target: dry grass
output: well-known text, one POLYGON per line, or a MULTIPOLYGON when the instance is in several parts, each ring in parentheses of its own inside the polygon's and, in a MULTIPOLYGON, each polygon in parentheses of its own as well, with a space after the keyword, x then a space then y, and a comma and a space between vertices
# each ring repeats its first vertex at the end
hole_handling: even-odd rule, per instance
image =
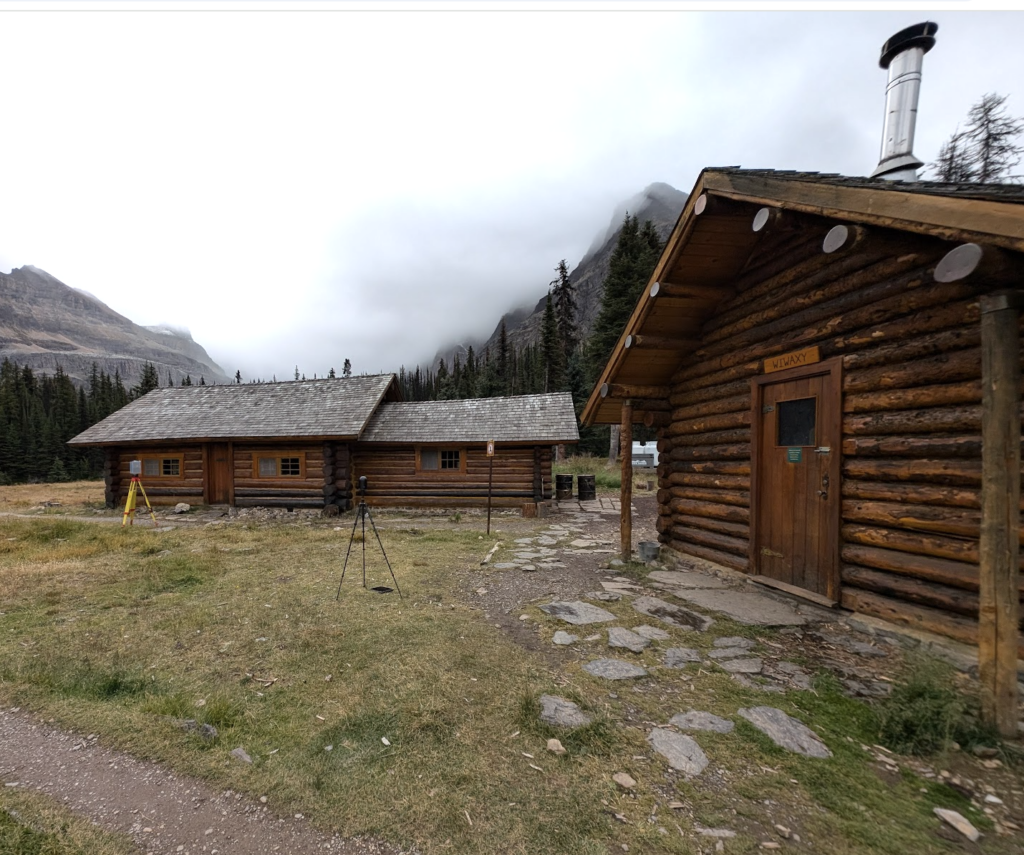
POLYGON ((56 512, 71 512, 104 507, 104 485, 102 481, 78 481, 69 483, 53 484, 24 484, 8 486, 0 486, 0 513, 7 512, 22 513, 29 509, 42 507, 47 503, 59 502, 59 507, 52 510, 56 512))
MULTIPOLYGON (((725 715, 767 700, 718 672, 700 677, 657 669, 643 684, 611 686, 584 673, 577 661, 557 670, 517 644, 458 596, 460 576, 475 573, 488 545, 477 522, 428 526, 383 513, 376 520, 405 599, 362 589, 361 546, 356 544, 339 601, 335 599, 351 523, 236 524, 161 531, 93 525, 57 518, 0 521, 0 702, 35 709, 67 726, 101 735, 104 742, 250 795, 268 794, 271 807, 283 814, 301 811, 323 830, 372 835, 431 853, 606 853, 625 844, 634 852, 693 853, 693 823, 729 825, 741 832, 726 851, 753 851, 774 818, 798 816, 803 836, 835 852, 940 852, 946 844, 933 835, 932 796, 920 796, 917 778, 891 788, 878 780, 858 744, 873 741, 870 710, 838 693, 832 683, 766 701, 815 723, 837 755, 827 763, 785 754, 749 727, 701 739, 715 765, 697 784, 671 774, 644 741, 650 726, 692 706, 725 715), (536 720, 537 698, 545 691, 572 698, 595 716, 595 724, 571 734, 553 732, 536 720), (217 726, 219 738, 211 745, 177 727, 174 720, 188 717, 217 726), (626 770, 640 782, 634 794, 619 791, 609 776, 626 770), (570 751, 564 757, 545 752, 545 740, 556 734, 570 751), (228 753, 240 745, 255 759, 252 767, 236 763, 228 753), (668 809, 673 798, 686 808, 668 809)), ((368 585, 393 584, 373 539, 367 543, 368 585)), ((536 608, 525 607, 546 640, 555 628, 536 608)), ((629 626, 636 623, 627 603, 605 604, 629 626)), ((752 630, 719 620, 716 634, 749 634, 752 630)), ((709 647, 711 637, 680 636, 671 643, 709 647)), ((648 649, 637 661, 657 666, 657 652, 648 649)), ((962 800, 953 805, 984 823, 962 800)))
POLYGON ((103 831, 92 823, 46 797, 35 793, 5 787, 0 790, 0 853, 12 855, 135 855, 138 851, 126 836, 103 831))

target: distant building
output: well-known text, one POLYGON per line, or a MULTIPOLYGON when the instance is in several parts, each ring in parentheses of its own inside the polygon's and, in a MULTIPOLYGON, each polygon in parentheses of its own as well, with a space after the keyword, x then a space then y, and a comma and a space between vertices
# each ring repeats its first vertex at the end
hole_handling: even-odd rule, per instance
POLYGON ((154 504, 183 502, 234 505, 349 509, 360 476, 368 477, 367 503, 374 505, 431 506, 486 505, 490 467, 486 443, 494 441, 493 505, 522 506, 551 499, 552 445, 578 442, 577 425, 569 393, 449 401, 403 402, 394 374, 307 381, 156 389, 73 438, 69 444, 105 448, 106 505, 113 507, 124 501, 130 481, 129 463, 140 459, 143 485, 154 504))

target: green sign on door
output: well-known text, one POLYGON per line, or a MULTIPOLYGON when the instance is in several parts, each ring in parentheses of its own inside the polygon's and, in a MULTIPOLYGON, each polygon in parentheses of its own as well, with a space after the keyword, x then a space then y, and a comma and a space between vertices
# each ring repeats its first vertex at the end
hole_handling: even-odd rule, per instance
POLYGON ((787 462, 792 463, 798 463, 802 462, 802 447, 791 447, 787 449, 787 462))

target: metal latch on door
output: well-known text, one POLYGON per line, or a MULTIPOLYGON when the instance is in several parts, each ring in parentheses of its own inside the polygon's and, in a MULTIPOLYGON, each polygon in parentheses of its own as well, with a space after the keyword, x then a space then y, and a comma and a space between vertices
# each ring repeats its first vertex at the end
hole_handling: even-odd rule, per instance
POLYGON ((827 454, 831 452, 831 448, 827 446, 822 446, 815 449, 815 453, 820 454, 827 454))

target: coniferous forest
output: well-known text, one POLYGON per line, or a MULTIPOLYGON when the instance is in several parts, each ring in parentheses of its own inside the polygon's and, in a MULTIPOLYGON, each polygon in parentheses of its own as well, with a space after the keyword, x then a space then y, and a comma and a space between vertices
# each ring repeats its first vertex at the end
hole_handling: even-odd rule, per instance
MULTIPOLYGON (((599 314, 588 340, 581 337, 574 291, 565 259, 557 263, 555 279, 550 283, 539 342, 516 348, 510 342, 502 322, 497 346, 478 355, 469 347, 463 359, 457 354, 449 367, 442 359, 434 370, 399 371, 399 381, 405 401, 443 400, 570 391, 578 417, 660 255, 661 243, 650 220, 642 224, 627 213, 606 276, 599 314)), ((70 448, 67 441, 136 398, 159 386, 158 372, 150 363, 145 366, 139 384, 127 389, 116 371, 113 378, 93 366, 89 379, 78 388, 60 366, 52 376, 5 359, 0 366, 0 485, 14 482, 55 481, 101 477, 103 450, 70 448)), ((581 430, 580 452, 603 454, 608 448, 608 427, 581 430)), ((185 377, 181 385, 192 385, 191 377, 185 377)), ((345 377, 352 372, 346 359, 345 377)))
MULTIPOLYGON (((159 385, 157 370, 150 364, 145 365, 139 385, 126 389, 117 371, 112 378, 93 365, 88 382, 77 388, 69 376, 58 366, 54 375, 38 374, 5 358, 0 365, 0 485, 16 482, 59 481, 101 477, 104 454, 101 449, 81 449, 69 447, 67 441, 131 401, 159 385)), ((190 377, 183 384, 191 385, 190 377)))

